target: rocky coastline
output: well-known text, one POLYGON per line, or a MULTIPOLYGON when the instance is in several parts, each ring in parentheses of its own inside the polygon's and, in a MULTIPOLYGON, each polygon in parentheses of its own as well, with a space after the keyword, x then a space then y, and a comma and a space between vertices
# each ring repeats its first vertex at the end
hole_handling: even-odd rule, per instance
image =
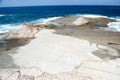
MULTIPOLYGON (((120 32, 106 31, 100 28, 107 28, 108 26, 107 24, 111 22, 117 22, 117 21, 113 19, 103 18, 90 18, 82 17, 68 16, 62 18, 50 21, 49 24, 24 24, 21 28, 21 29, 13 31, 3 34, 0 38, 0 80, 119 80, 120 78, 119 69, 120 71, 120 32), (92 52, 92 54, 88 55, 88 57, 83 60, 70 71, 57 73, 53 74, 47 72, 35 66, 36 67, 28 68, 19 66, 15 64, 13 58, 12 59, 10 55, 15 54, 20 54, 21 52, 21 56, 25 51, 28 51, 29 45, 33 45, 36 43, 37 46, 40 47, 41 43, 40 44, 39 39, 50 39, 46 36, 51 36, 57 40, 57 35, 60 41, 62 37, 67 41, 68 40, 67 38, 71 39, 71 42, 74 37, 76 42, 77 40, 78 39, 87 40, 84 45, 87 43, 90 44, 91 47, 95 45, 95 48, 98 48, 98 50, 92 52), (55 30, 54 32, 47 33, 46 30, 55 30), (99 46, 103 45, 101 46, 108 46, 104 48, 99 46), (10 60, 8 59, 2 59, 5 58, 10 58, 10 60), (94 58, 92 60, 91 56, 92 57, 94 58)), ((36 47, 33 47, 33 50, 37 50, 36 47)), ((61 47, 60 47, 62 52, 63 48, 61 47)), ((51 43, 54 42, 51 39, 51 43)), ((72 53, 71 56, 75 56, 72 53)), ((57 46, 62 46, 60 45, 54 45, 57 46)), ((45 42, 41 40, 41 42, 43 42, 44 43, 45 42)), ((67 43, 66 46, 68 46, 67 43)), ((78 48, 74 49, 77 50, 77 49, 78 48)), ((45 47, 47 46, 42 46, 45 47)))

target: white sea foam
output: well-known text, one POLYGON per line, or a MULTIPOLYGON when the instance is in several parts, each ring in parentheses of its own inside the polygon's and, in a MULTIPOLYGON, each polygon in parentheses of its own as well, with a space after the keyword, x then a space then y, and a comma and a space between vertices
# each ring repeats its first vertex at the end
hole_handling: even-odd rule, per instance
POLYGON ((107 18, 109 17, 101 15, 93 14, 77 14, 74 16, 78 16, 91 18, 107 18))
MULTIPOLYGON (((9 32, 9 31, 18 29, 23 25, 19 25, 9 24, 2 24, 4 25, 0 25, 0 33, 2 33, 9 32)), ((61 18, 62 17, 51 17, 49 18, 42 18, 35 21, 29 22, 27 23, 30 24, 28 23, 32 24, 30 23, 41 24, 49 24, 50 22, 50 21, 61 18)), ((58 25, 59 24, 53 23, 54 24, 58 25)), ((2 15, 1 14, 1 16, 2 16, 2 15)), ((51 24, 52 24, 52 23, 51 22, 51 24)))
POLYGON ((108 23, 109 28, 108 26, 107 30, 118 32, 120 32, 120 22, 112 22, 108 23))
POLYGON ((0 33, 2 33, 9 32, 9 31, 18 29, 22 26, 20 25, 14 25, 10 24, 6 24, 4 25, 0 25, 0 33))
POLYGON ((49 21, 55 20, 60 18, 62 17, 51 17, 49 18, 42 18, 32 22, 32 23, 39 24, 49 24, 51 22, 49 21))
POLYGON ((116 19, 114 20, 120 21, 120 16, 116 16, 118 17, 108 17, 111 19, 116 19))
POLYGON ((109 26, 106 28, 100 27, 101 30, 110 31, 116 32, 120 32, 120 22, 111 22, 107 24, 109 26))
POLYGON ((102 15, 92 14, 76 14, 75 16, 83 17, 92 18, 106 18, 113 19, 119 21, 120 21, 120 16, 115 16, 111 17, 102 15))
POLYGON ((109 27, 105 28, 100 27, 100 29, 102 29, 108 31, 120 32, 120 17, 119 16, 115 17, 110 17, 101 15, 91 14, 76 14, 75 16, 85 17, 90 18, 107 18, 117 20, 119 22, 111 22, 107 24, 108 26, 109 27))
POLYGON ((44 24, 51 22, 49 21, 55 20, 60 18, 62 17, 51 17, 53 18, 48 18, 43 20, 43 24, 46 23, 44 24))
POLYGON ((4 16, 4 14, 0 14, 0 17, 4 16))

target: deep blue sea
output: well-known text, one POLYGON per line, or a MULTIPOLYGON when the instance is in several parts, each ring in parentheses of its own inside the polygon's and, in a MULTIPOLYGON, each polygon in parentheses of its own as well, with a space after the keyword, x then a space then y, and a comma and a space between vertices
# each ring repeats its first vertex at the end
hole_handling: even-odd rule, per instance
MULTIPOLYGON (((120 6, 33 6, 31 7, 0 7, 0 33, 7 32, 7 31, 20 28, 22 24, 29 23, 44 23, 46 20, 46 22, 52 19, 54 19, 65 16, 71 15, 78 16, 95 17, 100 17, 100 16, 113 18, 119 20, 120 20, 120 6)), ((120 24, 116 26, 118 26, 119 28, 120 24)))

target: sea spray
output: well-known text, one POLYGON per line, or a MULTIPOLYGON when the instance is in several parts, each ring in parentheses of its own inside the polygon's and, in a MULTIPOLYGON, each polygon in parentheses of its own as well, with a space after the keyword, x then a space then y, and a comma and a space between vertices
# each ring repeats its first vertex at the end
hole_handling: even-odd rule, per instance
POLYGON ((41 18, 31 22, 31 23, 38 24, 49 24, 51 22, 49 21, 55 20, 60 18, 62 17, 50 17, 48 18, 41 18))
POLYGON ((5 33, 10 31, 19 29, 22 25, 18 25, 8 24, 3 24, 5 25, 0 25, 0 33, 5 33))
POLYGON ((92 18, 104 18, 113 19, 119 21, 120 21, 120 16, 108 16, 95 14, 73 14, 69 16, 73 16, 81 17, 92 18))
POLYGON ((76 14, 76 16, 78 16, 90 18, 109 18, 107 16, 94 14, 76 14))
MULTIPOLYGON (((20 29, 24 23, 22 24, 23 23, 19 24, 6 24, 0 25, 0 33, 4 33, 14 30, 20 29)), ((34 21, 28 22, 25 23, 27 24, 49 24, 50 22, 50 21, 61 18, 62 17, 51 17, 49 18, 42 18, 34 21)), ((51 25, 52 24, 58 25, 59 24, 53 23, 51 21, 51 25)))
POLYGON ((0 14, 0 17, 4 16, 4 14, 0 14))
POLYGON ((112 31, 119 32, 120 32, 120 22, 112 22, 108 23, 108 28, 107 29, 112 31))

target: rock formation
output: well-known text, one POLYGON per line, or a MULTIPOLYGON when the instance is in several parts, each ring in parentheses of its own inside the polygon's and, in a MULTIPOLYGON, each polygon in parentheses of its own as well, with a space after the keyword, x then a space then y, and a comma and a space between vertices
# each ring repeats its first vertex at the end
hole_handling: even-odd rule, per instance
MULTIPOLYGON (((52 74, 49 73, 44 71, 40 68, 39 69, 33 66, 33 68, 25 68, 21 67, 13 69, 5 69, 5 67, 2 69, 0 69, 0 80, 120 80, 120 72, 119 74, 120 68, 120 59, 118 54, 118 59, 116 58, 113 60, 106 58, 104 59, 100 58, 100 60, 94 60, 91 57, 85 60, 85 59, 81 61, 81 64, 75 66, 73 70, 71 71, 69 71, 52 74)), ((73 17, 64 17, 66 18, 61 18, 54 21, 58 23, 62 26, 62 33, 65 32, 66 32, 68 36, 68 33, 75 37, 79 37, 82 38, 83 37, 79 34, 84 34, 82 35, 91 40, 94 42, 93 40, 97 38, 100 39, 98 40, 94 41, 100 43, 100 40, 102 41, 101 43, 105 44, 105 40, 108 44, 107 40, 108 41, 110 42, 108 43, 113 45, 110 41, 112 39, 114 39, 114 46, 115 44, 118 49, 119 46, 118 41, 116 45, 116 41, 117 39, 119 42, 119 37, 118 33, 117 36, 112 35, 108 35, 109 33, 104 34, 104 32, 103 32, 93 31, 92 28, 94 29, 97 25, 98 27, 100 26, 107 27, 106 23, 107 24, 109 22, 113 22, 116 20, 112 20, 104 18, 98 18, 94 19, 73 17), (78 27, 90 28, 92 31, 88 31, 82 32, 82 30, 77 30, 79 29, 78 27), (100 35, 106 35, 104 36, 100 36, 100 35), (72 28, 68 27, 71 26, 72 26, 72 28), (95 33, 98 33, 97 35, 95 33), (99 36, 99 37, 96 36, 99 35, 99 36), (74 33, 75 35, 72 34, 74 33), (114 38, 109 38, 112 37, 114 38)), ((38 25, 28 24, 24 24, 21 29, 7 33, 5 36, 1 36, 7 39, 12 41, 17 45, 14 40, 19 39, 25 39, 34 38, 38 35, 36 35, 40 30, 45 29, 52 29, 56 28, 56 26, 51 24, 43 25, 38 25)), ((27 51, 31 50, 32 52, 33 48, 35 48, 39 49, 39 53, 41 53, 42 49, 46 50, 50 49, 50 51, 48 51, 48 52, 49 54, 52 49, 54 49, 53 52, 55 52, 54 50, 62 49, 64 50, 63 52, 67 53, 69 49, 72 50, 74 46, 72 47, 70 45, 68 43, 69 40, 66 40, 68 45, 67 45, 65 45, 65 46, 66 48, 63 47, 64 45, 60 45, 60 49, 58 46, 59 43, 57 42, 56 43, 53 41, 58 41, 57 38, 60 41, 65 42, 65 41, 59 39, 61 37, 55 37, 55 39, 53 39, 53 36, 50 36, 51 34, 47 36, 50 37, 51 37, 51 43, 50 41, 49 42, 50 38, 47 39, 44 46, 43 45, 40 50, 40 48, 40 46, 36 47, 31 46, 28 50, 28 46, 26 49, 24 49, 22 47, 17 50, 18 51, 23 49, 23 50, 27 51), (53 45, 52 41, 56 44, 55 47, 56 48, 49 46, 52 48, 44 49, 45 46, 46 47, 46 43, 53 45), (69 46, 71 47, 71 48, 67 48, 70 47, 69 46), (30 48, 33 47, 32 49, 30 48)), ((34 39, 37 40, 39 43, 36 43, 36 40, 35 43, 39 45, 41 45, 46 38, 45 34, 43 33, 40 37, 40 39, 34 39), (41 36, 45 38, 42 40, 41 36), (40 43, 40 41, 40 40, 43 41, 40 43)), ((67 54, 61 54, 62 59, 58 59, 58 57, 57 56, 57 61, 61 62, 64 64, 65 64, 65 60, 66 58, 68 61, 69 64, 68 56, 65 58, 62 56, 65 55, 67 54)), ((96 45, 100 50, 103 55, 105 54, 103 51, 114 53, 113 57, 115 54, 115 52, 110 52, 109 50, 103 49, 96 45)), ((9 51, 9 54, 11 54, 6 56, 9 56, 14 53, 12 51, 10 52, 10 48, 7 47, 6 50, 9 51)), ((83 49, 81 47, 77 46, 78 42, 77 44, 73 43, 77 47, 83 50, 84 49, 87 50, 87 48, 83 48, 83 49)), ((74 63, 76 62, 71 59, 76 59, 71 55, 70 59, 74 63)), ((74 52, 71 51, 71 54, 74 53, 73 55, 75 55, 75 52, 80 49, 75 49, 74 52)), ((90 42, 89 46, 93 46, 95 45, 91 43, 93 42, 90 42)), ((28 60, 33 62, 30 56, 28 59, 28 60)), ((25 57, 24 63, 26 59, 27 64, 25 65, 28 65, 28 62, 25 57)), ((32 55, 31 56, 36 56, 35 55, 36 51, 35 49, 34 55, 32 55)), ((24 53, 26 54, 30 55, 30 53, 26 52, 24 53)), ((102 55, 100 53, 97 58, 102 55)), ((41 58, 37 55, 35 58, 36 60, 36 57, 41 58)), ((1 62, 2 65, 6 62, 1 62)), ((48 54, 46 59, 47 61, 48 59, 48 54)), ((94 57, 96 56, 94 55, 90 54, 94 57)), ((2 61, 4 57, 1 55, 2 57, 2 61)), ((68 54, 70 57, 70 51, 69 54, 68 54)), ((73 42, 77 42, 76 40, 73 42)), ((88 57, 85 55, 84 53, 85 57, 88 57)), ((7 63, 5 64, 9 65, 11 64, 7 64, 7 63)), ((21 41, 22 42, 18 44, 20 44, 23 42, 21 41)), ((14 45, 12 42, 11 44, 14 45)), ((12 62, 7 61, 10 63, 12 62)), ((5 45, 6 46, 8 46, 9 45, 5 45)), ((11 45, 9 46, 11 47, 12 47, 11 45)), ((59 53, 57 52, 56 52, 57 54, 59 53)), ((89 54, 91 53, 89 52, 88 52, 89 54)), ((96 52, 92 53, 95 54, 95 53, 96 52)), ((81 55, 76 56, 77 57, 81 55)), ((109 57, 108 54, 107 57, 109 57)), ((3 46, 4 46, 4 44, 2 45, 3 46)), ((21 51, 20 53, 21 56, 21 51)), ((24 59, 19 59, 22 60, 24 59)), ((37 62, 39 61, 38 59, 37 62)))
POLYGON ((14 31, 10 32, 8 36, 8 39, 16 39, 29 38, 35 38, 35 34, 39 32, 41 29, 45 28, 45 26, 41 25, 40 26, 36 25, 28 24, 24 24, 26 25, 23 25, 21 29, 14 31))
POLYGON ((86 18, 81 17, 77 19, 73 22, 73 24, 77 25, 81 26, 79 25, 83 25, 89 22, 85 19, 86 18))

